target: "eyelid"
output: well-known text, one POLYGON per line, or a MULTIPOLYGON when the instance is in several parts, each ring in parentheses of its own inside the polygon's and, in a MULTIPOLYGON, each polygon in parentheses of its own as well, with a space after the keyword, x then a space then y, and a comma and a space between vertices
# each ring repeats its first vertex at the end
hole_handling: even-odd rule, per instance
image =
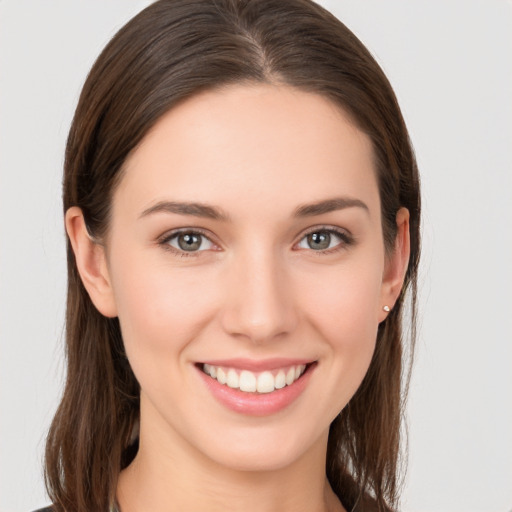
POLYGON ((320 224, 322 225, 317 225, 310 227, 306 229, 301 233, 300 238, 302 238, 307 235, 319 231, 327 231, 341 234, 345 234, 347 236, 352 236, 351 232, 348 229, 333 225, 325 224, 320 224))

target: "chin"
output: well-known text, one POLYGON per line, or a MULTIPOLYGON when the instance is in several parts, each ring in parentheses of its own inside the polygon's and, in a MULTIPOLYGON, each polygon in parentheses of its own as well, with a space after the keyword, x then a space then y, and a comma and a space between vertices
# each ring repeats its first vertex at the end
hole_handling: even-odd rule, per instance
POLYGON ((298 463, 308 453, 317 449, 320 456, 324 457, 327 443, 328 430, 320 436, 307 436, 305 432, 299 433, 299 429, 294 430, 296 435, 290 435, 289 431, 276 433, 263 426, 259 429, 255 428, 249 433, 244 431, 225 440, 218 440, 215 444, 215 450, 208 450, 208 457, 218 464, 232 470, 247 472, 261 472, 278 471, 298 463))

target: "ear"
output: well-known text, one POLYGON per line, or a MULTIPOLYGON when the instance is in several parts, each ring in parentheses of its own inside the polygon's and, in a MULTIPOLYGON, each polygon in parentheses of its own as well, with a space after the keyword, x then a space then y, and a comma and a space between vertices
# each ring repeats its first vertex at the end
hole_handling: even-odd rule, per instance
POLYGON ((107 260, 104 247, 98 242, 92 239, 87 230, 84 218, 81 209, 77 207, 72 207, 67 210, 65 217, 66 230, 70 240, 75 257, 77 268, 83 283, 93 303, 100 313, 107 317, 113 317, 117 316, 117 309, 115 303, 113 291, 110 280, 107 265, 107 260))
POLYGON ((379 313, 379 322, 383 321, 389 313, 383 309, 386 306, 392 309, 400 294, 403 284, 408 265, 410 253, 409 211, 405 208, 401 208, 396 214, 397 233, 394 246, 392 253, 386 257, 386 261, 381 290, 381 305, 379 313))

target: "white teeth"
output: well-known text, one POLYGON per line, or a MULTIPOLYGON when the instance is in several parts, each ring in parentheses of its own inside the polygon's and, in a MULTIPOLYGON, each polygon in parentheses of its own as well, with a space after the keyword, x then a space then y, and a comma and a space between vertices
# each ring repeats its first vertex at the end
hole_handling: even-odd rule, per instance
POLYGON ((265 371, 258 376, 257 383, 257 391, 261 393, 268 393, 274 391, 275 387, 275 380, 273 375, 269 371, 265 371))
POLYGON ((204 369, 205 373, 209 374, 212 378, 216 378, 216 367, 213 366, 208 364, 204 364, 204 369))
POLYGON ((217 374, 216 378, 218 382, 222 384, 226 384, 227 380, 227 378, 226 374, 222 368, 217 368, 217 374))
POLYGON ((255 392, 257 389, 257 381, 255 375, 251 372, 245 370, 241 372, 239 380, 239 387, 241 391, 250 392, 255 392))
POLYGON ((284 370, 280 370, 276 376, 275 379, 275 388, 278 389, 285 387, 286 383, 286 378, 284 370))
POLYGON ((288 371, 286 375, 286 383, 287 385, 291 385, 295 379, 295 368, 293 367, 291 367, 288 371))
POLYGON ((230 369, 227 374, 227 379, 226 384, 231 388, 235 388, 233 389, 239 388, 239 378, 237 373, 234 369, 230 369))
POLYGON ((217 367, 210 364, 203 364, 203 372, 215 379, 221 384, 225 384, 229 387, 235 389, 239 389, 244 392, 248 392, 269 393, 275 390, 284 388, 287 385, 293 384, 305 371, 306 365, 298 365, 276 371, 264 371, 258 374, 252 372, 247 370, 238 371, 233 368, 229 368, 217 367))

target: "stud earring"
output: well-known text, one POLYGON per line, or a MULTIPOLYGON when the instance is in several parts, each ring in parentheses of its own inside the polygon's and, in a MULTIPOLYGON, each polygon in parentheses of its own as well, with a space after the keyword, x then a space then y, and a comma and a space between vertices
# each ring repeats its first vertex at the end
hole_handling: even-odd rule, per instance
POLYGON ((388 313, 389 313, 391 309, 390 308, 388 305, 384 305, 383 308, 384 311, 388 313))

